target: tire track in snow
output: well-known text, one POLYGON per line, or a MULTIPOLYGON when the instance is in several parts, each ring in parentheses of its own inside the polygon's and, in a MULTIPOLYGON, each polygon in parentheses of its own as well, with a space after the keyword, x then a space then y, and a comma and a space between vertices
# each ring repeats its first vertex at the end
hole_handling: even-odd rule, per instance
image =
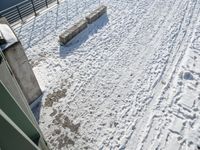
MULTIPOLYGON (((177 63, 179 64, 180 63, 180 61, 182 59, 182 56, 183 54, 181 54, 181 55, 179 54, 180 56, 176 56, 177 59, 178 59, 178 62, 177 63)), ((191 16, 193 16, 193 9, 195 9, 195 5, 193 7, 191 6, 190 10, 192 10, 192 13, 191 13, 192 14, 191 16), (194 7, 194 8, 193 7, 194 7)), ((188 27, 187 26, 190 24, 190 20, 188 24, 186 24, 186 27, 187 27, 186 29, 186 32, 187 32, 187 29, 188 27)), ((183 50, 185 50, 185 47, 182 51, 181 53, 184 53, 184 51, 183 50)), ((158 112, 156 111, 157 113, 155 113, 155 116, 156 116, 156 114, 160 114, 158 113, 159 111, 158 112)), ((175 69, 177 68, 177 65, 175 65, 175 69)), ((151 127, 151 126, 147 125, 147 128, 148 126, 151 127)), ((147 135, 150 134, 147 132, 147 135)), ((156 142, 156 144, 159 142, 155 141, 156 142)), ((185 36, 183 36, 183 40, 185 36)), ((176 64, 176 63, 172 63, 172 64, 176 64)), ((152 143, 151 144, 149 143, 150 145, 152 145, 152 143)), ((189 33, 189 35, 192 33, 189 33)), ((177 49, 179 50, 180 48, 177 49)), ((186 42, 188 41, 186 40, 186 42)), ((171 67, 172 69, 173 67, 171 67)), ((161 99, 162 101, 163 99, 161 99)), ((160 111, 161 113, 162 111, 160 111)), ((168 118, 169 120, 171 120, 168 118)), ((144 139, 146 139, 145 137, 144 139)), ((157 91, 157 90, 154 90, 157 91)), ((159 117, 162 118, 162 117, 159 117)), ((190 38, 189 39, 190 40, 190 38)), ((186 44, 186 45, 188 45, 186 44)), ((172 60, 174 60, 172 59, 172 60)), ((166 124, 166 122, 165 123, 166 124)), ((195 16, 196 17, 196 16, 195 16)), ((192 18, 192 17, 191 17, 192 18)), ((190 36, 189 36, 190 37, 190 36)), ((184 46, 183 46, 184 47, 184 46)), ((178 52, 178 51, 177 51, 178 52)), ((174 56, 173 56, 174 57, 174 56)), ((172 74, 173 75, 173 74, 172 74)), ((164 110, 164 109, 163 109, 164 110)), ((162 113, 161 114, 162 114, 162 113)), ((165 114, 166 115, 166 114, 165 114)), ((164 117, 164 116, 163 116, 164 117)), ((151 120, 150 120, 151 121, 151 120)), ((148 130, 149 131, 149 130, 148 130)), ((148 144, 147 144, 148 145, 148 144)), ((155 148, 155 147, 154 147, 155 148)), ((144 149, 145 149, 145 148, 144 149)))
MULTIPOLYGON (((177 92, 169 94, 171 93, 169 93, 172 87, 170 89, 170 86, 168 85, 165 87, 165 92, 162 94, 160 99, 167 100, 169 98, 168 102, 166 103, 160 101, 159 103, 161 104, 157 104, 159 109, 163 108, 162 109, 164 110, 165 108, 171 115, 172 113, 171 117, 172 119, 173 115, 174 115, 178 117, 186 117, 184 120, 188 121, 187 120, 187 117, 189 117, 188 119, 190 120, 190 115, 183 110, 182 109, 180 104, 177 108, 177 106, 176 107, 177 101, 181 100, 183 90, 182 87, 182 81, 180 81, 175 78, 179 78, 178 72, 181 72, 179 71, 178 70, 175 75, 175 72, 172 75, 173 75, 170 79, 168 84, 169 84, 173 85, 174 83, 176 88, 173 90, 177 92), (182 115, 182 112, 174 112, 177 110, 175 109, 179 109, 185 113, 187 114, 185 114, 182 115), (169 100, 172 100, 174 102, 171 102, 169 100), (170 94, 170 96, 166 96, 169 95, 170 94), (171 96, 175 95, 174 96, 174 97, 171 96), (177 84, 176 82, 177 81, 177 84), (173 108, 170 108, 171 107, 173 108)), ((188 139, 183 139, 185 138, 181 137, 183 135, 179 135, 179 134, 177 131, 179 142, 179 149, 196 149, 195 146, 195 144, 191 144, 190 141, 192 141, 192 138, 188 139)), ((172 134, 173 136, 171 137, 172 139, 174 135, 172 133, 170 134, 169 133, 162 138, 161 137, 162 141, 166 139, 167 137, 172 134)), ((184 126, 185 129, 189 129, 192 127, 187 126, 187 122, 186 121, 184 126)), ((173 125, 172 122, 168 122, 169 125, 167 126, 168 128, 173 125)), ((197 17, 199 13, 199 9, 198 8, 198 12, 196 16, 197 17)), ((176 67, 175 69, 181 69, 180 67, 176 67)), ((184 56, 185 57, 186 59, 189 57, 186 57, 185 56, 187 56, 185 53, 184 56)), ((188 45, 187 52, 189 51, 189 47, 188 45)), ((166 147, 167 146, 162 144, 164 149, 164 147, 166 147)), ((197 1, 197 6, 199 6, 199 4, 197 1)), ((192 114, 194 114, 193 110, 191 113, 192 114)), ((166 125, 166 121, 164 121, 163 124, 165 123, 166 125)), ((198 145, 198 142, 194 142, 197 143, 198 145)), ((193 21, 196 22, 196 20, 193 21)), ((175 141, 177 140, 175 139, 174 139, 175 141)), ((195 107, 194 110, 196 109, 195 107)), ((164 134, 166 134, 165 132, 164 134)), ((169 144, 171 143, 167 143, 169 144)), ((167 145, 169 146, 171 145, 167 145)), ((183 64, 183 61, 182 62, 183 64)), ((192 115, 191 116, 192 118, 192 115)))

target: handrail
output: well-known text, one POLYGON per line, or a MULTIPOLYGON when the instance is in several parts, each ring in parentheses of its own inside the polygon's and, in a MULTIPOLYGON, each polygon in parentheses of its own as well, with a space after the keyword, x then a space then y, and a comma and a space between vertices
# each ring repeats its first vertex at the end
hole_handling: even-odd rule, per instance
POLYGON ((35 16, 39 15, 38 14, 37 10, 38 11, 43 8, 48 8, 51 3, 56 2, 59 4, 59 0, 45 0, 41 1, 35 0, 26 0, 18 4, 6 9, 2 11, 0 11, 0 17, 6 17, 9 23, 11 24, 21 20, 21 22, 24 22, 24 18, 34 13, 35 16), (27 5, 30 8, 28 9, 27 10, 27 5), (14 12, 16 13, 13 13, 14 12))
POLYGON ((29 1, 27 0, 22 2, 21 2, 18 4, 10 7, 4 10, 0 11, 0 14, 6 11, 16 7, 17 6, 21 5, 29 1))

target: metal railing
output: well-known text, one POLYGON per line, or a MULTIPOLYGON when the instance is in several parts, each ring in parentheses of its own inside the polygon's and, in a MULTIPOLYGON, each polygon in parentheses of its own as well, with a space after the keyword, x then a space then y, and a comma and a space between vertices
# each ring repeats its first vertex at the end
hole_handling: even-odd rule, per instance
POLYGON ((6 17, 6 18, 10 24, 14 23, 21 20, 22 22, 26 21, 24 19, 30 15, 34 14, 36 16, 38 15, 38 11, 41 9, 46 8, 44 7, 48 8, 50 4, 54 3, 52 2, 57 2, 57 4, 59 4, 59 0, 28 0, 23 3, 19 3, 21 4, 9 8, 0 12, 0 17, 6 17))

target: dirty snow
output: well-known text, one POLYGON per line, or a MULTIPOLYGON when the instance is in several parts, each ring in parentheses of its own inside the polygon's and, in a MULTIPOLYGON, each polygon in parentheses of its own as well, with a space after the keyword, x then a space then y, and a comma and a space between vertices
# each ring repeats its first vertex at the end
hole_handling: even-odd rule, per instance
POLYGON ((169 150, 191 150, 200 149, 200 27, 200 0, 112 0, 108 1, 80 0, 66 0, 59 5, 55 6, 39 16, 21 26, 15 27, 15 30, 26 50, 28 57, 38 80, 44 92, 39 120, 40 126, 51 148, 56 150, 60 149, 67 150, 65 149, 79 150, 83 149, 96 150, 119 150, 154 150, 158 149, 169 150), (58 42, 58 36, 79 19, 85 16, 101 4, 108 6, 108 12, 65 46, 60 46, 58 42))

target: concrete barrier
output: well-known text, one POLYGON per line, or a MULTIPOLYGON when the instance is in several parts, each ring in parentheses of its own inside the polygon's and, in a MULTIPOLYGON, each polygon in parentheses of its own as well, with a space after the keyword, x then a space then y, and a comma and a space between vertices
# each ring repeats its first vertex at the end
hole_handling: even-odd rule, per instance
POLYGON ((3 51, 3 53, 9 65, 12 70, 16 79, 24 94, 29 104, 30 104, 40 96, 42 95, 42 92, 40 88, 37 80, 30 64, 29 63, 28 59, 20 42, 18 42, 3 51))
POLYGON ((65 45, 67 43, 78 34, 86 28, 87 28, 87 21, 84 19, 81 20, 66 31, 62 33, 59 37, 59 40, 61 44, 65 45))
POLYGON ((87 22, 90 24, 95 21, 99 18, 105 13, 106 13, 107 9, 107 7, 103 5, 101 6, 87 16, 86 17, 87 22))
POLYGON ((6 41, 6 44, 4 44, 0 45, 1 54, 3 55, 11 71, 10 71, 12 75, 16 80, 22 92, 29 104, 30 104, 36 99, 43 94, 40 88, 34 73, 26 55, 23 47, 13 31, 6 23, 7 23, 4 18, 0 18, 0 31, 2 34, 2 35, 6 41))

